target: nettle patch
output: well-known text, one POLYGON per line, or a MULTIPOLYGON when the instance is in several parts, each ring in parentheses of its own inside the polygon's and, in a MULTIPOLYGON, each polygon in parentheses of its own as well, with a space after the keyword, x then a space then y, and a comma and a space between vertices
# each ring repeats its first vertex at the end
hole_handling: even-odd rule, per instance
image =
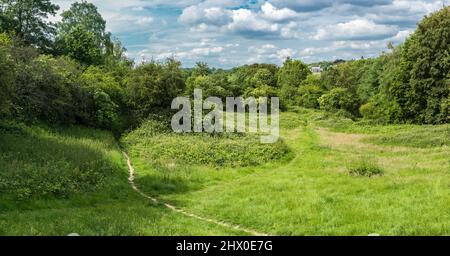
POLYGON ((149 120, 143 124, 140 128, 127 135, 123 140, 124 144, 128 146, 131 150, 138 153, 140 157, 154 164, 166 166, 174 166, 183 164, 196 165, 202 165, 218 167, 240 167, 261 165, 268 162, 281 159, 290 151, 284 142, 280 140, 272 144, 264 144, 260 142, 260 136, 256 134, 232 133, 217 133, 213 134, 197 133, 193 133, 177 134, 165 129, 153 121, 149 120))

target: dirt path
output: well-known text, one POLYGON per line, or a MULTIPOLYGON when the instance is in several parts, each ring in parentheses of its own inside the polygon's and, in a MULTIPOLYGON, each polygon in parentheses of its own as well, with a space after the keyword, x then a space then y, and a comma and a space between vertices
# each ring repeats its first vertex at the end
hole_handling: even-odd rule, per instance
POLYGON ((161 204, 173 211, 188 217, 194 218, 199 220, 218 225, 223 227, 232 229, 250 234, 256 236, 271 236, 271 235, 263 233, 253 230, 241 227, 241 226, 228 223, 200 216, 183 210, 176 207, 172 205, 161 201, 153 197, 146 194, 139 189, 134 182, 135 178, 135 171, 131 163, 130 157, 124 152, 122 152, 127 161, 128 168, 129 172, 129 176, 128 180, 132 188, 143 197, 147 198, 156 204, 161 204))

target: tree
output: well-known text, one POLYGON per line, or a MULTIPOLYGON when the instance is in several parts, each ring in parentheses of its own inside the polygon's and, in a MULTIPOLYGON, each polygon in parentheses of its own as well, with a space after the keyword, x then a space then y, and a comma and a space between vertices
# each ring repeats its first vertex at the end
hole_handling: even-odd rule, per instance
POLYGON ((81 63, 86 65, 101 64, 102 53, 94 34, 91 32, 85 30, 80 26, 76 26, 65 35, 64 40, 64 54, 79 61, 81 63))
POLYGON ((12 101, 12 86, 11 86, 14 82, 14 63, 10 56, 9 57, 9 52, 8 48, 11 43, 9 38, 4 34, 0 34, 0 117, 9 115, 12 101))
POLYGON ((153 61, 139 66, 130 73, 126 82, 126 87, 128 95, 128 102, 130 106, 134 111, 137 119, 146 118, 153 110, 164 108, 169 109, 171 105, 172 100, 183 92, 184 88, 184 83, 183 74, 181 68, 181 63, 173 59, 168 59, 163 63, 153 61))
POLYGON ((383 67, 379 77, 379 93, 370 99, 368 103, 361 108, 362 115, 385 122, 431 124, 437 124, 449 122, 450 104, 450 16, 450 6, 445 8, 425 18, 420 22, 416 31, 408 38, 404 44, 395 48, 390 44, 392 53, 381 55, 383 67))
POLYGON ((48 52, 52 50, 54 36, 56 32, 54 24, 48 21, 49 15, 55 15, 59 7, 51 2, 50 0, 0 0, 0 28, 5 31, 13 33, 27 44, 34 46, 45 52, 48 52))
POLYGON ((406 42, 402 51, 401 64, 401 73, 398 75, 402 77, 401 83, 393 85, 392 91, 396 100, 399 104, 404 118, 419 123, 437 124, 442 123, 449 122, 450 104, 450 36, 450 6, 445 8, 425 18, 420 22, 416 31, 406 42))
POLYGON ((62 13, 62 19, 58 26, 58 38, 57 36, 58 47, 61 53, 71 56, 83 63, 89 65, 103 63, 105 60, 106 56, 114 56, 114 54, 123 54, 123 47, 119 46, 112 41, 110 33, 106 32, 106 22, 98 11, 96 6, 94 4, 84 1, 73 3, 70 8, 62 13))
POLYGON ((301 85, 302 81, 306 79, 311 72, 308 66, 299 60, 293 60, 288 58, 280 69, 278 73, 278 87, 280 87, 280 92, 281 100, 283 101, 283 105, 291 105, 295 103, 296 94, 300 85, 301 85))

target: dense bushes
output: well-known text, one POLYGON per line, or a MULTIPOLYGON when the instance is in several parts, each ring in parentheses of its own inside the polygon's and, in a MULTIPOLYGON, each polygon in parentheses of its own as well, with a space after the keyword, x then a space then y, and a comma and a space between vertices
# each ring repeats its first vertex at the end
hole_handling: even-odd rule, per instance
POLYGON ((181 63, 173 59, 167 59, 165 63, 160 63, 153 61, 139 66, 130 73, 126 81, 126 87, 129 106, 135 110, 135 114, 138 119, 146 118, 152 111, 163 109, 170 109, 172 100, 183 92, 185 86, 184 83, 184 77, 181 68, 181 63))
POLYGON ((272 144, 261 144, 259 135, 227 133, 223 134, 175 134, 162 122, 149 119, 139 128, 124 137, 122 142, 134 152, 139 152, 141 158, 156 166, 163 168, 168 168, 186 164, 215 166, 213 167, 228 166, 237 167, 258 165, 283 158, 288 152, 288 148, 282 140, 272 144))
POLYGON ((319 98, 319 102, 320 108, 326 111, 331 112, 337 112, 341 110, 345 111, 353 115, 357 115, 359 102, 349 90, 345 88, 335 88, 330 91, 319 98))
POLYGON ((11 90, 12 90, 11 86, 14 81, 14 64, 8 51, 7 52, 7 48, 10 43, 10 39, 4 34, 0 34, 0 76, 1 74, 0 81, 0 119, 5 116, 9 115, 11 106, 11 90))

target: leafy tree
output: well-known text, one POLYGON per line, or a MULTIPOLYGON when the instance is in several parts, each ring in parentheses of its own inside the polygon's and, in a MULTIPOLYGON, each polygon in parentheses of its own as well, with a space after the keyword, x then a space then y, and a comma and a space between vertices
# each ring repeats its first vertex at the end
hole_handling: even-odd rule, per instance
POLYGON ((0 28, 5 31, 13 33, 21 39, 27 44, 37 47, 43 51, 48 52, 52 50, 53 40, 56 30, 54 24, 48 21, 49 15, 55 15, 59 7, 51 2, 50 0, 0 0, 0 28))
POLYGON ((64 52, 66 55, 79 61, 80 63, 88 65, 97 64, 101 64, 102 53, 99 47, 98 42, 93 33, 85 30, 80 26, 76 26, 65 35, 64 40, 64 52))
POLYGON ((57 42, 61 52, 74 58, 87 65, 103 63, 105 61, 102 57, 110 56, 114 56, 118 54, 123 55, 123 47, 120 46, 112 41, 110 33, 106 32, 106 22, 98 11, 96 6, 94 4, 84 1, 80 1, 72 4, 69 10, 64 11, 62 14, 62 20, 58 25, 58 37, 57 42))
POLYGON ((129 74, 126 82, 126 86, 128 97, 128 103, 133 109, 137 118, 139 119, 147 117, 149 113, 157 109, 166 108, 166 109, 170 108, 172 100, 183 92, 184 86, 183 74, 181 68, 181 63, 173 59, 168 59, 163 63, 152 61, 139 66, 129 74))
POLYGON ((311 72, 308 66, 299 60, 293 60, 288 58, 280 69, 278 73, 278 85, 280 88, 280 95, 284 105, 290 105, 295 103, 296 94, 300 85, 301 85, 302 81, 306 79, 311 72))
POLYGON ((196 66, 192 71, 191 77, 206 76, 210 74, 211 74, 211 70, 208 65, 207 63, 202 62, 198 62, 197 61, 196 66))
POLYGON ((418 123, 422 123, 435 124, 449 122, 450 104, 449 96, 450 91, 450 6, 445 8, 425 18, 419 23, 417 31, 407 40, 402 50, 399 76, 402 81, 391 85, 390 89, 393 94, 394 98, 401 108, 402 118, 418 123))

